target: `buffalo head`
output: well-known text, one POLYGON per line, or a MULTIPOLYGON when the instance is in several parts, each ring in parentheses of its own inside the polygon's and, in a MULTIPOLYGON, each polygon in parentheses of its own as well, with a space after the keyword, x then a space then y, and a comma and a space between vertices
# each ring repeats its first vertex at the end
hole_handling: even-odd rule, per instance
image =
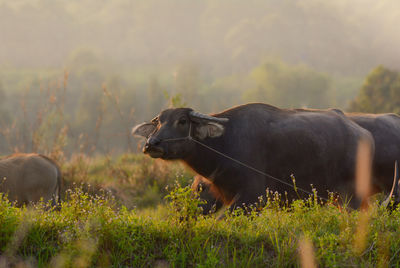
POLYGON ((150 122, 140 124, 134 127, 132 131, 133 135, 145 137, 147 141, 142 151, 154 158, 173 159, 182 159, 186 157, 193 151, 195 144, 189 137, 201 140, 208 138, 216 138, 223 135, 225 128, 223 123, 228 122, 229 118, 223 118, 206 115, 196 112, 189 108, 176 108, 172 109, 167 109, 163 111, 150 122))

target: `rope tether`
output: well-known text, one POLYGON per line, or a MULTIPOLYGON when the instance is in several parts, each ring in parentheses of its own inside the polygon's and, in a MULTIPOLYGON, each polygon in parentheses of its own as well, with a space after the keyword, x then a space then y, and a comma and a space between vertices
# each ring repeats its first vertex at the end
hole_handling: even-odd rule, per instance
MULTIPOLYGON (((295 187, 291 184, 284 181, 271 175, 261 171, 238 160, 231 157, 199 141, 195 139, 191 136, 191 128, 192 124, 190 122, 189 128, 189 132, 187 136, 185 137, 180 138, 168 139, 162 140, 165 141, 172 141, 187 140, 191 140, 200 145, 224 157, 247 168, 264 176, 268 177, 277 181, 294 189, 294 190, 298 189, 304 193, 311 195, 315 194, 311 192, 303 189, 299 187, 295 187)), ((322 199, 326 201, 330 201, 328 199, 323 197, 318 198, 322 199)))

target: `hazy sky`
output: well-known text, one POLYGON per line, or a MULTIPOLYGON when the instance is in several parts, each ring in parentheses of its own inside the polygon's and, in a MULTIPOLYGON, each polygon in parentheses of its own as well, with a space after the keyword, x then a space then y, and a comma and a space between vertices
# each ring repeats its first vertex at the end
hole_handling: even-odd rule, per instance
POLYGON ((179 0, 112 0, 18 0, 10 1, 0 0, 0 66, 33 67, 62 67, 66 65, 71 53, 83 48, 91 49, 107 61, 126 66, 169 66, 187 60, 196 61, 206 66, 213 72, 235 72, 246 71, 257 65, 265 58, 276 57, 295 63, 301 62, 321 70, 342 73, 363 74, 380 63, 393 68, 400 68, 400 0, 355 0, 351 1, 343 0, 328 1, 316 0, 284 0, 280 1, 248 0, 195 1, 179 0))

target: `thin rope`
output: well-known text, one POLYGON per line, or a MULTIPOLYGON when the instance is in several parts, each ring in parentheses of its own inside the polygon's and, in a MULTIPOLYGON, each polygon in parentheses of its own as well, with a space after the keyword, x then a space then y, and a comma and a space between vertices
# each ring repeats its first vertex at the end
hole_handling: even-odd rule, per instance
MULTIPOLYGON (((200 145, 222 156, 251 170, 264 176, 268 177, 277 181, 292 188, 296 191, 296 188, 304 193, 311 195, 315 194, 311 192, 298 187, 284 181, 271 175, 261 171, 240 161, 229 156, 195 139, 191 136, 191 128, 192 124, 190 122, 188 136, 180 138, 168 139, 162 140, 165 141, 172 141, 187 140, 191 140, 200 145)), ((321 199, 329 202, 329 200, 328 199, 323 197, 318 197, 321 199)))
MULTIPOLYGON (((196 140, 191 138, 191 140, 192 140, 198 144, 214 152, 231 160, 260 174, 275 180, 292 188, 295 190, 297 189, 307 194, 313 195, 314 193, 311 192, 303 189, 299 187, 295 187, 291 184, 277 178, 273 176, 259 170, 240 161, 222 153, 196 140)), ((320 198, 325 200, 326 201, 330 201, 327 199, 322 197, 318 197, 320 198)))

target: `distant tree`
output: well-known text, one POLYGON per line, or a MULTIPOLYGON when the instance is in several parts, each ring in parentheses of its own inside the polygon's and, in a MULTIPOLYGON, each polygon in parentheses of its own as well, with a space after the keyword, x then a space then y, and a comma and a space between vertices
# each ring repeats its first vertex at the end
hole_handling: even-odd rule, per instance
POLYGON ((331 92, 332 86, 331 81, 327 75, 313 70, 307 66, 299 65, 291 65, 281 62, 268 62, 252 70, 251 76, 254 86, 244 93, 244 99, 248 101, 265 102, 275 105, 285 107, 305 107, 322 108, 330 106, 333 101, 331 97, 331 92))
POLYGON ((3 105, 4 104, 6 100, 5 99, 5 95, 2 82, 0 80, 0 105, 3 105))
POLYGON ((191 61, 186 61, 178 66, 175 74, 176 92, 181 94, 183 98, 187 100, 191 104, 202 102, 199 98, 199 92, 202 84, 200 76, 199 66, 191 61))
POLYGON ((370 72, 360 90, 358 95, 350 104, 349 109, 350 111, 365 112, 375 113, 390 112, 400 113, 400 73, 395 71, 390 70, 381 65, 370 72))
POLYGON ((4 107, 7 102, 6 99, 6 95, 4 91, 2 82, 0 80, 0 122, 2 123, 6 123, 10 121, 9 115, 5 107, 4 107))
POLYGON ((98 69, 103 68, 106 63, 102 54, 98 49, 90 47, 78 47, 70 53, 66 61, 66 67, 72 71, 77 72, 83 72, 89 68, 96 68, 98 69))
POLYGON ((163 107, 163 105, 165 101, 165 99, 163 95, 163 91, 160 84, 158 79, 157 76, 153 75, 150 78, 149 84, 147 90, 147 96, 148 100, 147 103, 148 103, 146 111, 149 116, 153 115, 159 112, 163 107))
POLYGON ((5 106, 6 104, 6 96, 4 91, 2 82, 0 81, 0 128, 0 150, 2 153, 6 151, 7 147, 7 144, 6 144, 4 135, 3 130, 7 129, 7 127, 9 124, 11 120, 10 115, 7 110, 5 106))

